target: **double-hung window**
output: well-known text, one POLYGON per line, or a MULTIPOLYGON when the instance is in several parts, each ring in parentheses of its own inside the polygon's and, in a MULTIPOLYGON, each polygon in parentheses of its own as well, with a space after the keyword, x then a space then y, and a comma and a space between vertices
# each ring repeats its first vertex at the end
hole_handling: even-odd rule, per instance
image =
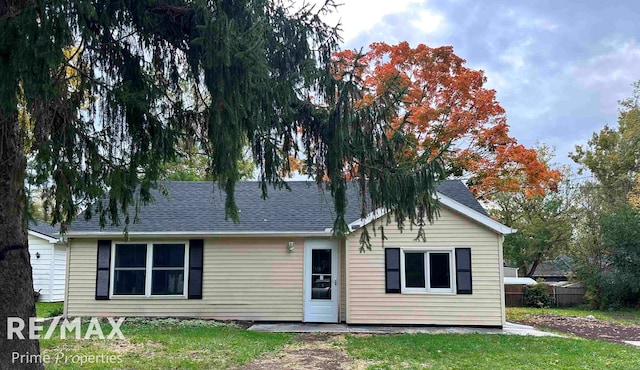
POLYGON ((151 295, 183 295, 185 290, 185 244, 153 244, 153 259, 151 285, 151 295))
POLYGON ((155 296, 186 296, 188 267, 188 248, 186 243, 114 243, 112 256, 113 260, 112 296, 142 296, 146 297, 155 296))
POLYGON ((147 244, 139 244, 115 244, 115 260, 113 277, 114 281, 112 285, 114 295, 145 295, 145 289, 147 258, 147 244))
POLYGON ((454 279, 453 256, 452 250, 407 250, 402 250, 401 269, 401 275, 402 291, 407 293, 416 292, 449 293, 454 293, 454 279))

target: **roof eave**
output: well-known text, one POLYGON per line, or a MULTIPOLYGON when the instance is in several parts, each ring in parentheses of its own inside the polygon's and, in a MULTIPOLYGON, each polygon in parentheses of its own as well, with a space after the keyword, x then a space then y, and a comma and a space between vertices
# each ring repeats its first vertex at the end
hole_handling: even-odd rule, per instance
POLYGON ((28 231, 28 235, 29 235, 46 240, 47 241, 52 244, 55 244, 60 242, 61 241, 57 238, 55 238, 45 234, 29 229, 28 231))
MULTIPOLYGON (((323 231, 297 231, 251 232, 226 232, 204 231, 165 232, 156 231, 152 232, 127 232, 128 238, 135 237, 160 238, 165 237, 198 238, 221 237, 328 237, 332 236, 331 232, 323 231)), ((123 237, 125 234, 119 231, 113 232, 80 231, 76 232, 71 231, 66 234, 67 238, 81 239, 113 237, 123 237)))
MULTIPOLYGON (((515 233, 517 230, 502 224, 483 214, 437 191, 437 195, 440 203, 457 212, 479 223, 500 234, 505 235, 515 233)), ((381 208, 369 213, 366 217, 354 221, 348 225, 350 231, 356 230, 385 215, 389 210, 381 208)))

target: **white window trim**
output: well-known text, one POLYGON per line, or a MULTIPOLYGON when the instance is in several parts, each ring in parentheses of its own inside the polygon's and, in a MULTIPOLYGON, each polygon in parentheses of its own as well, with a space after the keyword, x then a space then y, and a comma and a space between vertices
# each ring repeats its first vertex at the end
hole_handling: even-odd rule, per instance
POLYGON ((455 248, 451 247, 430 247, 426 248, 401 248, 400 264, 401 282, 401 294, 433 294, 454 295, 456 294, 455 265, 455 248), (430 278, 429 253, 449 253, 450 279, 451 288, 430 288, 430 278), (425 288, 420 288, 406 287, 405 264, 405 253, 424 253, 425 271, 425 288))
MULTIPOLYGON (((159 299, 188 299, 189 261, 189 245, 188 241, 177 240, 173 241, 168 241, 164 240, 162 241, 112 241, 111 250, 110 276, 109 297, 119 299, 138 299, 142 298, 159 299), (153 262, 153 244, 183 244, 185 248, 184 259, 184 271, 183 294, 163 295, 151 295, 152 284, 153 262), (115 270, 116 246, 120 244, 146 244, 147 248, 145 274, 145 293, 142 295, 115 295, 113 291, 114 290, 115 270)), ((177 268, 158 268, 155 270, 177 270, 177 268)))

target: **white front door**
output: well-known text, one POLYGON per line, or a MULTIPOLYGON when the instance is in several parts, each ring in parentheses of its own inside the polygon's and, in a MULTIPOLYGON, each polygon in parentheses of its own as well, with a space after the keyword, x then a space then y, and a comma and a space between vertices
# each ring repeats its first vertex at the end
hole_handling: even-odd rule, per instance
POLYGON ((304 322, 338 322, 339 283, 338 242, 333 240, 305 240, 304 263, 304 322))

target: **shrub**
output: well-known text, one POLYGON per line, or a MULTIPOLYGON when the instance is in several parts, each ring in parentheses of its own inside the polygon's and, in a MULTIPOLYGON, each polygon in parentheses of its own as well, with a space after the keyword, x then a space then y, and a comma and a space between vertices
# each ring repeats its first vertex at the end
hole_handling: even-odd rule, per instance
POLYGON ((548 293, 547 286, 546 284, 539 282, 536 285, 526 286, 523 292, 523 297, 525 306, 532 307, 537 307, 539 308, 548 307, 552 304, 552 300, 548 293))

